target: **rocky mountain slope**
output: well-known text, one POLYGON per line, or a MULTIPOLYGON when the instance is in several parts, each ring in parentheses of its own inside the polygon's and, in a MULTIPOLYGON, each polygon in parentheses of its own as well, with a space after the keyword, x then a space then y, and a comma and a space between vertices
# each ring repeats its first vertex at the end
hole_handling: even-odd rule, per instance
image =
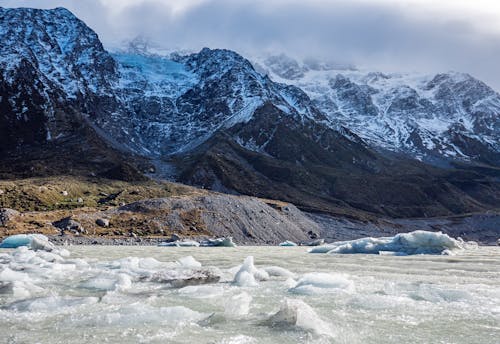
POLYGON ((475 161, 499 166, 500 162, 500 94, 482 82, 467 74, 451 72, 434 75, 400 74, 388 74, 359 71, 351 66, 342 66, 308 61, 300 62, 284 55, 256 58, 254 63, 261 73, 269 75, 272 80, 296 85, 306 92, 317 107, 334 123, 347 127, 372 146, 381 149, 405 154, 418 159, 433 163, 442 164, 452 161, 475 161))
MULTIPOLYGON (((473 140, 469 147, 478 147, 478 156, 468 158, 491 164, 480 167, 471 166, 449 169, 437 168, 406 157, 386 155, 376 150, 383 146, 374 143, 357 123, 341 120, 351 115, 334 113, 316 97, 311 97, 296 86, 276 82, 256 70, 249 61, 232 51, 204 49, 198 53, 165 57, 134 50, 110 53, 103 48, 96 34, 67 10, 60 8, 52 10, 18 9, 0 9, 0 36, 5 44, 0 47, 0 127, 3 164, 0 173, 9 175, 8 169, 15 165, 15 173, 25 175, 41 170, 48 174, 75 173, 134 179, 141 175, 135 169, 154 171, 148 167, 154 162, 159 172, 167 163, 175 166, 174 177, 183 182, 221 191, 291 201, 303 209, 366 218, 377 215, 399 217, 432 216, 481 211, 499 206, 500 198, 496 160, 498 128, 493 114, 487 111, 483 121, 473 123, 491 133, 460 137, 461 141, 473 140), (492 141, 490 145, 476 142, 479 138, 492 141)), ((375 91, 339 76, 333 84, 345 103, 362 116, 379 117, 371 99, 375 91)), ((442 98, 447 99, 456 93, 443 86, 442 98)), ((450 145, 440 148, 446 158, 452 155, 450 145)), ((299 80, 302 74, 285 73, 285 77, 299 80)), ((461 90, 468 96, 469 86, 463 84, 461 90)), ((407 118, 413 116, 413 108, 409 105, 407 118)), ((324 91, 325 103, 329 102, 330 93, 324 91)), ((490 92, 479 83, 484 94, 490 92)), ((438 79, 433 87, 442 87, 438 79)), ((329 67, 320 65, 322 71, 329 67)))

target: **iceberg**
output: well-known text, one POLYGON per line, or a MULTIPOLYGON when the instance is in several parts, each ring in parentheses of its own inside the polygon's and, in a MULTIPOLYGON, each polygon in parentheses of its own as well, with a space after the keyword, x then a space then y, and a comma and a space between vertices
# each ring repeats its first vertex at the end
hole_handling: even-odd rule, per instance
POLYGON ((281 243, 280 242, 279 246, 290 247, 298 246, 297 244, 291 241, 285 241, 281 243))
POLYGON ((197 247, 201 245, 196 241, 190 240, 176 240, 178 241, 170 242, 163 242, 158 244, 158 246, 167 247, 197 247))
POLYGON ((225 316, 230 317, 239 317, 244 316, 248 314, 250 309, 250 305, 252 300, 252 296, 245 292, 232 296, 226 299, 224 306, 224 312, 225 316))
POLYGON ((181 266, 187 268, 201 268, 202 266, 202 264, 200 262, 196 261, 196 259, 191 256, 185 256, 187 257, 183 257, 177 260, 177 263, 181 266))
POLYGON ((188 286, 217 283, 221 278, 221 272, 219 269, 211 267, 204 268, 186 268, 179 270, 165 270, 154 273, 148 280, 152 282, 169 284, 174 288, 182 288, 188 286))
POLYGON ((232 237, 223 237, 225 238, 209 239, 205 240, 200 243, 200 246, 207 247, 236 247, 236 245, 233 241, 232 237))
POLYGON ((295 286, 294 286, 288 290, 293 293, 309 295, 343 291, 346 292, 353 292, 355 288, 354 283, 345 276, 340 274, 318 273, 308 273, 299 279, 295 286))
POLYGON ((337 242, 316 247, 309 250, 310 253, 347 254, 363 253, 365 254, 398 255, 431 254, 453 254, 454 251, 465 249, 478 244, 472 243, 467 243, 460 239, 455 239, 441 232, 432 232, 420 230, 408 233, 400 233, 392 237, 384 237, 376 238, 370 237, 354 240, 337 242))
POLYGON ((258 285, 258 281, 269 280, 269 275, 266 271, 261 269, 257 269, 254 264, 254 260, 253 256, 248 256, 244 261, 239 270, 236 274, 234 278, 233 283, 239 286, 244 287, 253 287, 258 285))
POLYGON ((318 316, 316 312, 311 307, 301 300, 291 299, 288 298, 283 301, 279 311, 270 317, 267 322, 271 327, 294 327, 320 335, 333 336, 333 332, 330 326, 318 316))
POLYGON ((268 266, 270 267, 265 267, 263 270, 267 272, 269 276, 277 277, 292 278, 296 278, 296 274, 288 270, 278 266, 268 266))
POLYGON ((6 238, 0 243, 0 248, 17 248, 23 246, 31 246, 32 241, 35 239, 38 241, 48 242, 48 238, 45 236, 41 234, 16 234, 18 235, 13 235, 6 238))

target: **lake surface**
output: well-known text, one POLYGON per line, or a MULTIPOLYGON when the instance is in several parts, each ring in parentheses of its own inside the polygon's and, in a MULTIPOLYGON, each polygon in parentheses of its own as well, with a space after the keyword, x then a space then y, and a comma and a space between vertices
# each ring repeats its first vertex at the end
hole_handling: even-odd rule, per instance
POLYGON ((0 307, 0 342, 15 343, 310 343, 500 343, 500 249, 496 247, 482 247, 453 256, 416 255, 403 257, 368 255, 334 255, 310 254, 305 247, 258 247, 212 248, 69 246, 70 256, 62 257, 51 253, 22 250, 0 250, 0 307), (197 268, 196 260, 204 267, 211 266, 219 268, 223 278, 217 283, 177 288, 145 277, 165 270, 197 268), (249 256, 253 256, 256 268, 276 266, 289 270, 294 276, 288 276, 284 269, 267 269, 275 275, 252 286, 239 286, 232 282, 240 264, 249 256), (195 260, 182 258, 191 255, 195 260))

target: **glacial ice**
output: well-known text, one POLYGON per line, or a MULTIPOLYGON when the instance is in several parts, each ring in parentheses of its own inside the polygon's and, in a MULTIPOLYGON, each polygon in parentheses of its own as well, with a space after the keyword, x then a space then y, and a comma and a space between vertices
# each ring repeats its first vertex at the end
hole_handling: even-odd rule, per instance
POLYGON ((109 276, 101 275, 88 280, 80 285, 80 287, 88 289, 93 289, 107 291, 123 291, 130 288, 132 285, 132 280, 130 276, 124 273, 120 273, 115 276, 109 276))
MULTIPOLYGON (((35 330, 40 342, 67 342, 77 329, 86 335, 73 341, 118 341, 125 336, 132 342, 185 342, 187 337, 197 342, 217 342, 237 335, 250 336, 257 342, 332 342, 357 342, 363 343, 373 338, 372 329, 378 331, 385 326, 384 338, 395 335, 391 343, 404 342, 405 333, 395 333, 394 328, 415 328, 424 321, 424 329, 435 338, 445 341, 447 333, 440 335, 442 325, 450 314, 455 321, 449 326, 466 338, 469 323, 478 328, 471 333, 476 337, 482 334, 481 323, 489 328, 499 315, 496 271, 498 263, 495 248, 481 248, 471 254, 453 258, 436 256, 392 260, 386 265, 364 256, 342 256, 335 260, 335 265, 313 256, 302 256, 301 252, 284 251, 279 248, 249 248, 250 253, 262 254, 255 263, 251 256, 235 269, 229 267, 241 260, 241 250, 230 250, 217 264, 223 267, 220 272, 228 274, 227 283, 189 284, 209 281, 204 273, 210 269, 195 259, 205 262, 220 258, 218 250, 208 250, 198 256, 199 250, 191 250, 192 257, 153 248, 156 258, 122 257, 123 253, 151 255, 150 248, 118 248, 114 251, 96 247, 73 247, 74 257, 66 259, 55 252, 35 251, 26 247, 0 252, 0 323, 4 331, 16 333, 15 342, 28 342, 35 330), (174 278, 181 278, 180 288, 172 288, 167 283, 174 278), (475 255, 483 249, 491 250, 488 256, 475 255), (304 266, 291 257, 304 259, 304 266), (238 285, 255 287, 242 289, 238 285), (289 270, 300 272, 296 276, 289 270)), ((477 342, 489 342, 484 334, 477 342)))
POLYGON ((284 268, 277 266, 268 266, 270 267, 265 267, 263 270, 267 272, 269 276, 276 277, 292 278, 296 278, 296 274, 284 268))
POLYGON ((17 301, 11 304, 6 308, 17 311, 24 312, 38 312, 42 311, 46 312, 48 311, 52 312, 61 310, 63 308, 70 307, 74 307, 91 304, 94 304, 98 302, 98 297, 69 297, 50 296, 46 297, 42 297, 38 298, 17 301))
POLYGON ((320 335, 324 335, 333 337, 333 329, 324 321, 316 313, 308 304, 300 300, 286 298, 282 303, 280 310, 268 319, 268 324, 273 327, 291 326, 320 335))
POLYGON ((308 273, 302 276, 293 287, 288 290, 293 293, 308 295, 335 292, 353 292, 355 289, 354 283, 344 275, 339 274, 321 273, 312 272, 314 273, 308 273))
POLYGON ((196 241, 188 240, 176 240, 178 241, 170 242, 163 242, 158 244, 158 246, 167 247, 197 247, 201 245, 196 241))
POLYGON ((283 242, 282 242, 278 245, 281 246, 288 247, 292 247, 297 246, 297 244, 291 241, 285 241, 283 242))
POLYGON ((226 317, 239 317, 247 315, 249 313, 250 305, 252 300, 252 296, 245 292, 240 293, 230 297, 225 300, 224 309, 224 313, 226 317))
POLYGON ((23 246, 30 246, 33 240, 33 239, 37 239, 42 240, 46 242, 48 242, 48 238, 45 236, 41 234, 16 234, 18 235, 13 235, 3 239, 1 243, 0 244, 0 248, 17 248, 23 246))
POLYGON ((254 260, 253 256, 248 256, 244 261, 239 270, 235 275, 233 283, 239 286, 244 287, 254 287, 258 285, 258 281, 263 281, 269 279, 269 275, 265 270, 256 268, 254 264, 254 260))
POLYGON ((204 268, 192 268, 170 269, 158 271, 153 274, 148 280, 152 282, 169 284, 171 286, 175 288, 181 288, 186 286, 216 283, 221 279, 221 272, 218 268, 210 267, 206 267, 204 268))
POLYGON ((178 290, 178 293, 183 296, 186 296, 194 298, 205 299, 218 297, 223 295, 224 291, 222 286, 216 285, 189 285, 178 290))
POLYGON ((456 251, 465 249, 475 244, 472 243, 466 243, 460 239, 454 239, 441 232, 431 232, 418 230, 410 233, 400 233, 392 237, 384 237, 376 238, 370 237, 354 240, 337 242, 316 247, 309 250, 310 253, 347 254, 359 253, 388 255, 391 251, 395 255, 434 254, 452 254, 456 251))
POLYGON ((202 266, 203 265, 191 256, 187 256, 181 258, 177 261, 180 266, 188 268, 201 268, 202 266))
POLYGON ((88 319, 88 324, 94 326, 101 323, 109 325, 127 328, 148 325, 148 326, 157 325, 172 327, 176 327, 183 324, 201 321, 209 315, 195 311, 183 306, 161 307, 154 307, 144 303, 133 303, 133 304, 122 306, 114 312, 101 314, 88 319))
POLYGON ((224 238, 208 239, 200 243, 200 246, 207 247, 236 247, 236 245, 233 241, 232 237, 222 237, 224 238))

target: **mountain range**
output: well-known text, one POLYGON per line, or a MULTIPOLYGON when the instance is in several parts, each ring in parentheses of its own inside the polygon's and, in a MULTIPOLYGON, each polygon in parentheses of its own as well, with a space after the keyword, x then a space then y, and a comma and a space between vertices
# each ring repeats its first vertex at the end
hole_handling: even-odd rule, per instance
POLYGON ((144 178, 144 173, 226 193, 243 194, 292 202, 303 210, 366 219, 382 216, 403 218, 443 216, 485 211, 497 208, 500 203, 500 95, 482 82, 466 74, 446 73, 430 76, 362 72, 351 66, 332 65, 314 61, 300 62, 283 55, 248 60, 233 51, 203 48, 199 53, 160 55, 138 49, 107 52, 95 32, 65 8, 45 9, 0 9, 0 147, 1 157, 0 176, 5 178, 40 175, 79 174, 131 180, 144 178))

